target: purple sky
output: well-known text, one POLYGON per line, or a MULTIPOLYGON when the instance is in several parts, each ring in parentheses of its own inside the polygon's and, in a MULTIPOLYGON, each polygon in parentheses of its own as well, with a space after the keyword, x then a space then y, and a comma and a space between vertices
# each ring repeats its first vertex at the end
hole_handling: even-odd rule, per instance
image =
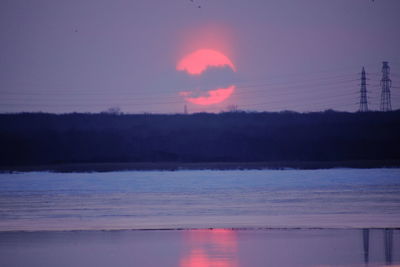
POLYGON ((244 110, 275 111, 280 110, 313 111, 332 109, 354 111, 358 109, 359 93, 359 73, 364 65, 368 74, 369 108, 378 109, 380 97, 379 79, 383 60, 388 61, 391 68, 393 84, 392 93, 392 105, 394 109, 400 108, 400 0, 280 0, 158 0, 78 0, 63 1, 53 0, 1 0, 0 8, 0 112, 39 111, 63 113, 68 112, 99 112, 115 106, 128 113, 182 113, 185 102, 178 92, 196 89, 207 89, 234 84, 237 88, 231 98, 219 104, 204 107, 188 104, 189 112, 207 111, 218 112, 233 104, 244 110), (237 68, 237 73, 227 69, 211 69, 198 78, 176 71, 176 63, 186 54, 202 48, 216 49, 230 58, 237 68))

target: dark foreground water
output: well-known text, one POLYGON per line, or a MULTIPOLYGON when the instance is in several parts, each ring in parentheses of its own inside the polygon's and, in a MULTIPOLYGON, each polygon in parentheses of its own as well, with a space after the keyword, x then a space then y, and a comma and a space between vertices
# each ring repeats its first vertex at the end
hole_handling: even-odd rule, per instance
POLYGON ((0 233, 0 265, 10 267, 44 267, 48 266, 67 267, 86 267, 91 266, 102 267, 114 266, 123 267, 127 266, 148 267, 275 267, 338 266, 380 266, 400 264, 400 230, 386 229, 347 229, 338 229, 236 230, 216 229, 214 230, 172 230, 104 231, 50 232, 6 232, 0 233))
POLYGON ((400 169, 332 169, 328 170, 200 171, 165 171, 90 173, 30 173, 0 174, 0 231, 19 230, 54 230, 95 229, 99 230, 122 229, 230 228, 343 228, 400 227, 400 169))

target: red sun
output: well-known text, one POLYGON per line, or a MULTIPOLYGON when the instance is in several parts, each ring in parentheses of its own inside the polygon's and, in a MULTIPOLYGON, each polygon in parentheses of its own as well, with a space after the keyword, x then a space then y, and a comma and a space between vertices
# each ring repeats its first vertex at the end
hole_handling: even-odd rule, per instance
MULTIPOLYGON (((179 71, 185 71, 191 75, 201 75, 207 68, 212 67, 228 67, 235 71, 236 71, 236 68, 230 59, 219 51, 208 49, 201 49, 187 55, 180 60, 177 65, 176 69, 179 71)), ((235 86, 233 85, 226 88, 218 88, 211 90, 207 91, 204 96, 196 96, 192 91, 181 92, 180 94, 185 97, 186 101, 194 104, 201 105, 210 105, 220 103, 229 98, 235 90, 235 86)))

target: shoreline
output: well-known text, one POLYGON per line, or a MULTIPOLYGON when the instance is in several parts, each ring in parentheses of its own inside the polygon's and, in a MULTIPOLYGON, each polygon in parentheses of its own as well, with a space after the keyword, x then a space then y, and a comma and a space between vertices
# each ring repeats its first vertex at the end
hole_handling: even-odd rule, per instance
POLYGON ((400 168, 400 158, 393 160, 361 160, 339 161, 281 161, 259 162, 196 162, 192 163, 186 162, 115 162, 93 163, 70 163, 54 164, 34 165, 0 166, 0 173, 17 172, 30 172, 43 171, 67 173, 72 172, 102 172, 125 171, 167 171, 190 170, 283 170, 287 169, 310 170, 321 169, 344 168, 355 168, 359 169, 380 168, 400 168))

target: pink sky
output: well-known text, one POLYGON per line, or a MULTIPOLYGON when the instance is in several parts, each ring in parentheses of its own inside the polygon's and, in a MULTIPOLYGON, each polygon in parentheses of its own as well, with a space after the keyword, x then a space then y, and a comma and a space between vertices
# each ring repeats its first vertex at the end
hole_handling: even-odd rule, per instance
POLYGON ((97 112, 118 106, 122 111, 130 113, 181 113, 186 103, 190 112, 206 111, 218 112, 230 105, 237 105, 239 109, 265 111, 293 110, 300 111, 316 111, 330 108, 352 111, 357 110, 359 98, 359 73, 364 65, 369 79, 369 105, 373 110, 379 107, 380 91, 379 84, 382 61, 389 61, 392 73, 392 105, 394 109, 400 108, 400 81, 400 36, 398 32, 400 25, 400 0, 371 1, 363 0, 305 0, 241 1, 237 0, 191 1, 174 0, 168 1, 112 1, 98 0, 52 1, 46 0, 28 1, 17 0, 0 2, 0 112, 38 111, 53 112, 97 112), (196 78, 176 70, 177 63, 186 55, 199 49, 212 49, 220 52, 230 60, 235 67, 208 69, 196 78), (235 90, 226 100, 209 106, 197 105, 178 93, 202 89, 205 96, 211 90, 230 87, 235 84, 235 90))

